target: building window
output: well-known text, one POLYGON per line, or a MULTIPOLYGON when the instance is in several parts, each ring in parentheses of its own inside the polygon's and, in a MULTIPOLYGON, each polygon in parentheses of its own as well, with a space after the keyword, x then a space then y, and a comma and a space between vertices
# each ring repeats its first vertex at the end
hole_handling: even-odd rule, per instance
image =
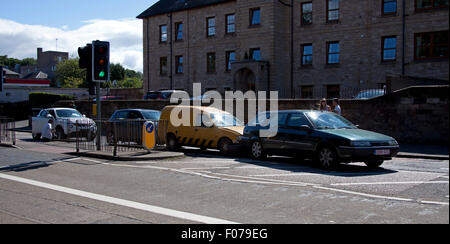
POLYGON ((183 74, 183 56, 176 56, 175 59, 176 59, 175 62, 176 60, 175 66, 176 64, 176 74, 183 74))
POLYGON ((335 41, 336 42, 328 42, 327 45, 327 64, 339 64, 340 52, 339 42, 335 41))
POLYGON ((215 17, 209 17, 211 18, 207 18, 207 36, 212 37, 210 36, 215 36, 216 32, 216 28, 215 17))
POLYGON ((438 31, 440 32, 418 33, 415 34, 415 59, 418 60, 430 59, 441 58, 449 58, 449 31, 438 31))
POLYGON ((396 14, 397 10, 397 0, 382 0, 382 14, 386 15, 395 14, 396 14))
POLYGON ((260 13, 260 8, 253 8, 255 9, 250 9, 250 26, 256 26, 261 24, 260 13))
POLYGON ((183 23, 179 22, 180 23, 175 23, 176 35, 176 39, 175 39, 176 41, 183 40, 183 23))
POLYGON ((167 25, 161 25, 160 28, 160 42, 163 43, 167 42, 167 25))
POLYGON ((226 54, 226 71, 231 71, 231 67, 232 61, 233 63, 236 59, 236 55, 235 51, 227 51, 226 54))
POLYGON ((415 7, 417 11, 424 10, 436 9, 443 8, 448 8, 449 6, 449 0, 415 0, 415 7))
POLYGON ((327 0, 327 22, 337 22, 339 19, 339 0, 327 0))
POLYGON ((228 14, 230 15, 226 15, 226 33, 228 34, 235 33, 235 15, 233 14, 228 14))
POLYGON ((306 2, 301 4, 301 24, 303 25, 307 25, 312 24, 312 2, 306 2))
POLYGON ((301 98, 313 98, 313 86, 301 86, 301 98))
POLYGON ((167 75, 168 70, 167 67, 167 57, 161 57, 160 60, 160 75, 167 75))
POLYGON ((216 71, 216 54, 214 53, 208 53, 207 56, 207 73, 215 73, 216 71))
POLYGON ((328 85, 326 86, 327 92, 327 98, 330 99, 335 98, 339 98, 340 96, 340 85, 328 85))
POLYGON ((260 48, 252 48, 254 49, 250 49, 250 57, 252 60, 259 61, 261 60, 261 53, 260 48))
POLYGON ((395 61, 396 59, 396 43, 397 41, 395 36, 391 36, 389 37, 383 37, 382 40, 382 61, 395 61))
POLYGON ((301 47, 301 66, 310 66, 314 63, 312 63, 312 59, 313 49, 312 44, 303 44, 301 47))

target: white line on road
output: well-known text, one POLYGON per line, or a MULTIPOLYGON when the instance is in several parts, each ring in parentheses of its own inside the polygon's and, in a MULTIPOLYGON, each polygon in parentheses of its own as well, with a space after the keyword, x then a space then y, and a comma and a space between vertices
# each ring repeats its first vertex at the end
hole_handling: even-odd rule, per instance
POLYGON ((363 182, 345 183, 335 183, 330 185, 335 186, 343 186, 362 185, 388 185, 407 184, 447 184, 450 182, 446 181, 408 181, 406 182, 363 182))
POLYGON ((0 178, 18 182, 35 186, 56 191, 70 194, 100 201, 114 204, 132 208, 145 211, 168 216, 202 223, 211 224, 235 224, 237 223, 221 219, 204 216, 175 210, 150 205, 131 201, 107 196, 97 194, 64 187, 56 185, 46 183, 23 178, 0 173, 0 178))

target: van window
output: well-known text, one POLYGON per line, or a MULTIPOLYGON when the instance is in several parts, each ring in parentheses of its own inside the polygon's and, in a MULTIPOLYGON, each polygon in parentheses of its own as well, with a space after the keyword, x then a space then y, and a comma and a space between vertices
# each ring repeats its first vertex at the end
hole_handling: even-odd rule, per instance
POLYGON ((126 111, 118 111, 120 112, 116 112, 114 116, 114 119, 117 119, 124 120, 128 118, 128 112, 126 111))

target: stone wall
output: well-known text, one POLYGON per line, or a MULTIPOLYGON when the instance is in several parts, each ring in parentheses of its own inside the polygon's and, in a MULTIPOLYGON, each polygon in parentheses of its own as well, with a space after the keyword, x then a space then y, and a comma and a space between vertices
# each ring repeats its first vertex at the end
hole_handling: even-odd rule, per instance
MULTIPOLYGON (((340 102, 344 116, 355 124, 359 125, 361 129, 365 129, 389 135, 404 143, 414 143, 449 144, 449 86, 424 86, 422 87, 412 87, 398 91, 388 95, 368 100, 342 100, 340 102)), ((109 118, 116 109, 137 108, 160 110, 169 104, 169 101, 156 101, 129 100, 125 101, 106 101, 102 103, 102 114, 104 118, 109 118)), ((298 99, 294 100, 279 100, 279 110, 296 109, 315 109, 320 102, 317 100, 298 99)), ((92 117, 92 102, 84 101, 77 101, 76 105, 80 112, 92 117)), ((59 106, 67 106, 68 102, 60 102, 59 106)))

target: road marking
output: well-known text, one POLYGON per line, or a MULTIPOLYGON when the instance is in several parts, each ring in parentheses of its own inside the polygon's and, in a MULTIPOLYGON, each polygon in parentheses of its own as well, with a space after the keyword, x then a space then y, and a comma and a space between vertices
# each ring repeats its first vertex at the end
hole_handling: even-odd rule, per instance
POLYGON ((310 175, 318 176, 318 173, 287 173, 285 174, 263 174, 253 175, 249 175, 252 177, 268 177, 289 176, 312 176, 310 175))
POLYGON ((123 206, 145 211, 168 216, 192 221, 197 222, 209 224, 237 224, 237 223, 221 219, 204 216, 160 207, 136 202, 112 197, 102 195, 55 185, 37 181, 23 178, 0 173, 0 178, 18 182, 39 187, 56 191, 78 196, 123 206))
POLYGON ((233 167, 205 167, 203 168, 181 168, 181 170, 205 170, 220 169, 230 169, 233 167))
POLYGON ((411 199, 405 198, 393 197, 364 193, 353 191, 337 189, 338 188, 325 187, 319 184, 305 183, 304 182, 288 181, 271 179, 259 178, 244 176, 215 173, 207 171, 200 171, 196 172, 170 168, 155 166, 147 166, 125 165, 121 165, 95 161, 105 165, 120 167, 124 167, 141 168, 162 170, 181 173, 195 175, 200 176, 206 178, 227 181, 247 183, 265 184, 272 185, 298 186, 303 187, 310 186, 314 188, 319 189, 330 191, 339 192, 349 194, 362 196, 370 198, 411 202, 426 204, 443 205, 447 206, 450 204, 447 202, 423 201, 419 201, 411 199), (242 179, 225 178, 227 177, 241 178, 242 179))
POLYGON ((337 183, 331 184, 329 185, 336 186, 343 186, 362 185, 387 185, 406 184, 447 184, 450 182, 446 181, 409 181, 405 182, 364 182, 346 183, 337 183))

